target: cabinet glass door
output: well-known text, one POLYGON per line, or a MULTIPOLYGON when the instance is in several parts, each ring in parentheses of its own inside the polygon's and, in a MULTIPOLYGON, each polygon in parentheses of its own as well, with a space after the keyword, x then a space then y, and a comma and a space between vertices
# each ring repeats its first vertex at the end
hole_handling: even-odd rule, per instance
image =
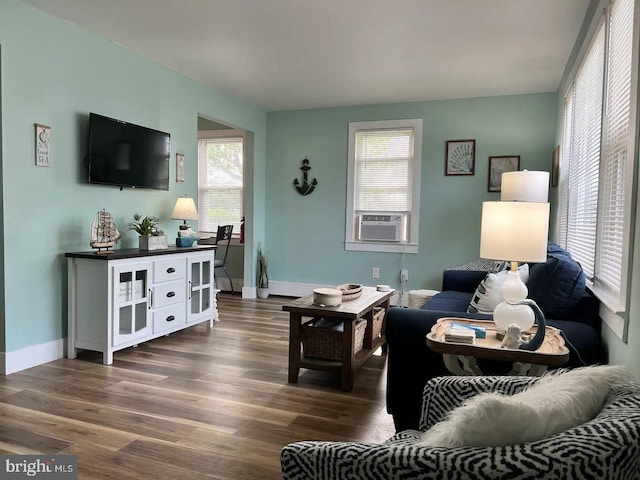
POLYGON ((209 255, 190 258, 188 270, 189 275, 188 292, 188 321, 196 320, 206 314, 211 313, 212 307, 213 279, 213 260, 209 255))
POLYGON ((113 276, 114 286, 114 302, 112 331, 113 329, 113 346, 136 340, 149 334, 151 330, 151 317, 148 310, 152 307, 150 295, 150 277, 151 267, 149 263, 133 265, 115 267, 113 276))

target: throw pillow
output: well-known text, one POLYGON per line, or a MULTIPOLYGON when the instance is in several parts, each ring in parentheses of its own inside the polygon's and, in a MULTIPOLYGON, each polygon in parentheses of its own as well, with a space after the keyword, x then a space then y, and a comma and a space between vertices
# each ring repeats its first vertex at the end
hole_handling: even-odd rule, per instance
POLYGON ((497 272, 502 270, 507 267, 507 263, 503 261, 498 261, 486 259, 479 259, 474 261, 459 265, 449 267, 445 270, 470 271, 476 271, 497 272))
POLYGON ((517 394, 508 396, 495 392, 481 394, 471 398, 461 406, 451 411, 446 419, 438 423, 424 433, 417 444, 424 446, 455 447, 460 446, 505 446, 535 441, 546 438, 591 420, 599 413, 613 383, 631 380, 623 366, 596 366, 579 368, 568 371, 558 371, 554 374, 547 374, 532 386, 517 394))
POLYGON ((564 319, 578 303, 585 292, 585 275, 579 263, 572 259, 570 253, 551 242, 548 247, 546 262, 532 265, 529 281, 527 285, 529 292, 528 297, 537 303, 547 318, 564 319))
MULTIPOLYGON (((495 307, 503 301, 501 291, 502 284, 507 280, 508 270, 503 270, 497 273, 489 273, 477 288, 467 309, 467 313, 478 313, 489 314, 493 313, 495 307)), ((526 284, 529 278, 529 266, 525 263, 519 267, 518 271, 520 275, 521 280, 526 284)))

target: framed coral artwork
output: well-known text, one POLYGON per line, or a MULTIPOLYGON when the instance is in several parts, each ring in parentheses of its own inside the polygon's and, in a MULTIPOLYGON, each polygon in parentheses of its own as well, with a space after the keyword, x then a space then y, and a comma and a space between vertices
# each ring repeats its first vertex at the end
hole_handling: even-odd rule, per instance
POLYGON ((502 174, 506 172, 517 171, 520 169, 520 156, 510 155, 512 156, 495 156, 489 157, 488 182, 488 192, 501 192, 501 180, 502 174))
POLYGON ((451 140, 446 142, 445 155, 445 175, 449 176, 454 175, 474 175, 475 167, 475 160, 476 140, 451 140))

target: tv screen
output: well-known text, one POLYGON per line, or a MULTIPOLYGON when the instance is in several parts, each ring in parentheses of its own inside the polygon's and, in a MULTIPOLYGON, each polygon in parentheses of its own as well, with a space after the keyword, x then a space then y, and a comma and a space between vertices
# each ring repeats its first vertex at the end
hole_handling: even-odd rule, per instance
POLYGON ((89 183, 129 187, 165 190, 169 190, 170 134, 93 113, 90 113, 89 133, 88 177, 89 183))

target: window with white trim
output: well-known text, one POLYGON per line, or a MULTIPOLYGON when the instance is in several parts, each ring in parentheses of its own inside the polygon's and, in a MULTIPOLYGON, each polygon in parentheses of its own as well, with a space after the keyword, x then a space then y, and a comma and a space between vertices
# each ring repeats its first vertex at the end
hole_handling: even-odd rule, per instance
POLYGON ((216 234, 218 226, 232 224, 234 235, 239 235, 241 220, 243 213, 243 137, 239 135, 230 135, 229 131, 210 131, 198 133, 198 230, 207 236, 216 234))
POLYGON ((633 182, 633 166, 634 142, 632 124, 635 114, 632 87, 633 48, 633 35, 634 0, 613 0, 595 34, 565 96, 561 145, 561 169, 559 189, 558 226, 558 242, 566 248, 582 266, 594 292, 614 316, 624 314, 627 306, 627 281, 629 264, 633 182))
POLYGON ((421 154, 422 138, 422 119, 367 122, 353 122, 349 124, 348 172, 345 250, 412 253, 418 253, 421 154))

